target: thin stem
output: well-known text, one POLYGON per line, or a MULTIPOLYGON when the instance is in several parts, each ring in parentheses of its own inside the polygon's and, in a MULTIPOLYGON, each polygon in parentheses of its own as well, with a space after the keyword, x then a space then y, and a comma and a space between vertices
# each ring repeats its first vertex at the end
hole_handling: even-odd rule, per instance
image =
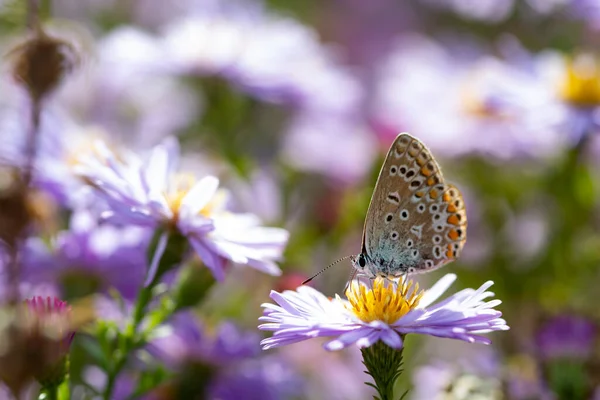
POLYGON ((39 99, 32 98, 32 105, 30 118, 31 124, 26 143, 25 155, 24 182, 25 186, 29 186, 33 178, 33 171, 35 167, 35 161, 37 157, 39 132, 40 132, 41 102, 39 99))
POLYGON ((39 0, 28 0, 27 12, 26 17, 26 25, 30 30, 34 30, 38 29, 39 25, 39 0))
MULTIPOLYGON (((103 397, 106 400, 110 400, 118 376, 126 364, 128 355, 138 344, 138 340, 137 335, 139 327, 145 315, 146 309, 152 298, 152 292, 154 287, 159 281, 159 276, 151 268, 147 274, 154 274, 154 278, 150 280, 149 284, 142 287, 137 296, 133 312, 131 321, 127 326, 124 337, 123 348, 119 351, 113 366, 108 372, 107 383, 103 397)), ((165 254, 166 245, 161 242, 154 247, 154 253, 151 258, 153 263, 160 264, 165 254)))

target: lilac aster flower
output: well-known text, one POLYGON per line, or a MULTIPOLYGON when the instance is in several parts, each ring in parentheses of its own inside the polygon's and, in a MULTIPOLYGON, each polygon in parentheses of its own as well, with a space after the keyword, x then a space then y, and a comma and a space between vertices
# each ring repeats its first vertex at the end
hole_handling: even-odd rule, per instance
POLYGON ((52 282, 72 295, 76 292, 89 290, 104 290, 110 287, 116 288, 125 298, 133 299, 142 283, 146 269, 146 250, 150 232, 146 229, 135 226, 120 227, 108 224, 99 224, 92 212, 84 209, 76 209, 71 217, 69 229, 60 232, 48 243, 39 238, 30 238, 24 256, 24 278, 32 282, 52 282))
POLYGON ((443 45, 419 36, 408 36, 401 41, 381 69, 377 97, 373 119, 378 127, 385 127, 384 136, 403 130, 418 132, 421 137, 434 151, 451 156, 474 152, 490 154, 496 157, 505 158, 520 156, 542 156, 555 153, 565 141, 565 133, 551 129, 551 122, 561 115, 544 87, 519 65, 507 63, 488 54, 486 49, 482 49, 469 42, 462 42, 458 45, 443 45))
POLYGON ((152 341, 149 350, 162 361, 175 370, 189 368, 196 364, 208 365, 215 373, 209 385, 210 398, 216 398, 225 400, 242 398, 246 399, 278 399, 293 398, 302 392, 302 383, 287 363, 277 357, 256 358, 260 351, 258 334, 242 331, 229 321, 221 324, 213 335, 207 335, 199 323, 192 315, 186 313, 177 315, 171 324, 171 333, 152 341))
POLYGON ((596 338, 597 330, 596 325, 590 321, 582 317, 573 315, 560 315, 552 319, 542 326, 537 336, 537 343, 540 355, 546 359, 566 358, 585 359, 589 357, 593 349, 596 338))
POLYGON ((324 109, 335 111, 351 108, 348 104, 356 104, 360 96, 360 89, 352 74, 342 67, 336 58, 334 51, 320 44, 315 31, 292 19, 278 15, 255 3, 242 1, 198 12, 176 20, 165 28, 160 47, 165 51, 164 57, 176 72, 205 76, 221 76, 250 95, 265 101, 296 105, 303 108, 324 109))
POLYGON ((303 170, 321 173, 343 183, 353 183, 364 177, 371 167, 373 161, 377 154, 377 142, 364 123, 354 116, 344 115, 337 115, 326 112, 304 112, 298 114, 292 121, 286 136, 283 151, 284 160, 303 170))
POLYGON ((260 351, 258 335, 244 332, 231 323, 227 322, 220 325, 213 337, 206 335, 202 327, 193 315, 186 313, 176 315, 170 324, 170 334, 155 339, 151 344, 151 352, 167 363, 171 368, 176 368, 190 361, 201 362, 217 365, 223 365, 249 358, 256 357, 260 351))
POLYGON ((348 300, 340 298, 330 299, 314 289, 306 286, 300 287, 297 291, 271 292, 270 296, 277 304, 264 304, 264 316, 260 317, 260 329, 274 332, 273 336, 262 341, 263 350, 294 343, 316 337, 336 337, 323 346, 328 350, 339 350, 354 344, 361 348, 369 347, 381 340, 390 347, 398 349, 403 347, 402 335, 413 333, 463 340, 468 342, 490 344, 490 340, 481 335, 489 332, 509 329, 505 321, 500 318, 501 312, 493 309, 502 302, 498 300, 483 301, 493 295, 488 289, 494 282, 488 281, 478 289, 465 289, 436 304, 431 304, 444 293, 456 278, 455 274, 448 274, 437 282, 429 291, 420 291, 412 281, 389 281, 379 278, 374 281, 371 288, 361 281, 353 281, 346 293, 348 300))
POLYGON ((496 23, 504 20, 509 16, 513 9, 514 5, 514 0, 463 0, 423 0, 424 3, 429 4, 437 8, 449 10, 467 19, 483 21, 483 22, 496 23))
POLYGON ((288 232, 282 229, 261 227, 257 218, 250 214, 234 214, 225 209, 226 192, 218 190, 218 178, 207 176, 197 181, 190 175, 175 175, 179 154, 179 147, 176 140, 169 138, 153 149, 148 160, 142 161, 133 154, 115 155, 103 143, 98 142, 96 148, 97 157, 82 161, 77 167, 78 173, 109 203, 110 209, 103 214, 104 218, 134 225, 157 227, 176 231, 187 238, 191 246, 218 280, 225 277, 225 260, 247 265, 273 275, 281 274, 274 260, 280 257, 288 236, 288 232))

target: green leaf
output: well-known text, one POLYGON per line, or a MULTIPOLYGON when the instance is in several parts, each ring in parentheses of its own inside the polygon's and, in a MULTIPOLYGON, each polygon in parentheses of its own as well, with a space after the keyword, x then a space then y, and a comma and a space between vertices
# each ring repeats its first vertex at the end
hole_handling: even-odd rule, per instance
POLYGON ((110 363, 108 359, 106 354, 101 345, 95 338, 87 336, 79 335, 79 342, 81 346, 85 351, 92 359, 95 363, 99 367, 106 371, 109 367, 110 363))

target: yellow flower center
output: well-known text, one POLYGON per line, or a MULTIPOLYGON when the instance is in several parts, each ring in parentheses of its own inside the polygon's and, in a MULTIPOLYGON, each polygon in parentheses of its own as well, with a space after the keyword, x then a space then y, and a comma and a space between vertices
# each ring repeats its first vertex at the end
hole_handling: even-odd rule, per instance
POLYGON ((83 131, 75 138, 71 148, 67 150, 66 159, 67 165, 76 166, 82 162, 82 160, 86 160, 90 158, 94 158, 106 163, 95 147, 95 141, 103 141, 119 160, 118 149, 114 145, 106 140, 105 139, 107 135, 102 129, 95 126, 91 126, 83 129, 83 131))
POLYGON ((396 284, 383 278, 379 277, 372 282, 372 288, 366 286, 355 281, 354 280, 346 292, 349 303, 346 307, 364 322, 381 321, 385 322, 389 324, 393 323, 413 309, 416 308, 424 292, 419 290, 418 283, 413 284, 412 280, 404 280, 396 284))
POLYGON ((600 105, 600 66, 597 59, 590 55, 585 54, 567 61, 566 69, 564 79, 560 87, 560 95, 566 101, 574 105, 582 107, 591 107, 600 105))
MULTIPOLYGON (((181 173, 182 174, 176 174, 171 180, 169 190, 165 195, 170 208, 177 217, 183 200, 188 193, 197 182, 196 178, 193 175, 181 173)), ((221 209, 226 200, 227 194, 224 190, 218 190, 213 197, 199 212, 199 214, 204 216, 209 217, 221 209)))
POLYGON ((172 210, 174 214, 178 213, 181 206, 183 200, 190 190, 194 185, 196 183, 196 179, 192 175, 188 174, 176 174, 170 181, 170 187, 167 193, 165 193, 170 209, 172 210))

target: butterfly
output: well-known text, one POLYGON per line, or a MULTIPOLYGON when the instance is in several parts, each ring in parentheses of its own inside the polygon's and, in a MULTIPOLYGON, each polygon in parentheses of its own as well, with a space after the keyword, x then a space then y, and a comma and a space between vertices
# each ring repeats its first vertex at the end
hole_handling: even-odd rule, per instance
POLYGON ((370 278, 379 276, 390 278, 415 273, 428 272, 441 267, 459 257, 466 241, 467 220, 463 198, 459 190, 452 185, 445 182, 440 167, 424 144, 414 137, 406 133, 400 133, 392 144, 379 174, 366 216, 362 240, 362 249, 359 255, 350 257, 355 271, 370 278))

